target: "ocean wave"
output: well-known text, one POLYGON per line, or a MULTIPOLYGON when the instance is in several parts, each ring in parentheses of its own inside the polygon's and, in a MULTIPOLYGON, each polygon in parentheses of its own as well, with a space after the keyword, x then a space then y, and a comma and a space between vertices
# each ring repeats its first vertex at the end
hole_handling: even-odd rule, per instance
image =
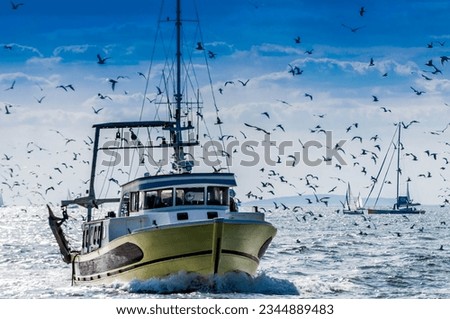
POLYGON ((242 273, 229 273, 222 275, 216 275, 207 277, 192 273, 180 273, 163 278, 157 279, 157 278, 144 281, 133 281, 124 288, 132 293, 174 294, 196 292, 216 294, 232 293, 272 295, 299 295, 299 292, 295 285, 288 280, 271 277, 263 273, 255 277, 242 273))

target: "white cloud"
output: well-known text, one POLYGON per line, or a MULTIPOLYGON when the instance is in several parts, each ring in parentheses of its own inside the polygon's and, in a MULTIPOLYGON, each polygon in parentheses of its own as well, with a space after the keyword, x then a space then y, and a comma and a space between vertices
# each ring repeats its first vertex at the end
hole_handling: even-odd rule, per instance
POLYGON ((32 57, 26 61, 26 64, 30 65, 34 65, 41 66, 48 69, 53 67, 58 64, 62 61, 62 58, 60 57, 32 57))
POLYGON ((13 50, 19 50, 23 52, 29 52, 37 54, 39 57, 43 57, 44 56, 37 48, 30 46, 23 45, 16 43, 10 43, 8 44, 3 44, 4 47, 10 47, 12 51, 13 50))
POLYGON ((84 53, 90 48, 95 47, 95 46, 87 44, 82 44, 84 45, 78 45, 60 46, 58 47, 53 50, 53 54, 54 56, 58 56, 62 53, 66 52, 75 53, 84 53))

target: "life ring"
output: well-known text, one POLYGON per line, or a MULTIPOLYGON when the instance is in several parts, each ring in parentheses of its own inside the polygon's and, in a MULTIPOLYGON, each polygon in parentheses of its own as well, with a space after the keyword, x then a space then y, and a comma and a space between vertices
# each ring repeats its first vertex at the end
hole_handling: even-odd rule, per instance
POLYGON ((187 192, 185 195, 185 200, 190 202, 194 200, 195 197, 193 193, 191 192, 187 192))

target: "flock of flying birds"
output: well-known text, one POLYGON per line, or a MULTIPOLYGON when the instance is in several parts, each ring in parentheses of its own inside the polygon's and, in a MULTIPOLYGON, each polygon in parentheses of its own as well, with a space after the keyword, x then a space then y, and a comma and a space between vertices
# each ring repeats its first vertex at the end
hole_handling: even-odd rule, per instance
MULTIPOLYGON (((322 176, 305 171, 305 165, 296 170, 301 160, 299 153, 286 154, 281 152, 274 157, 274 165, 258 167, 260 179, 253 189, 243 193, 247 200, 259 200, 284 195, 277 193, 277 189, 291 188, 299 197, 298 205, 291 207, 279 201, 274 201, 273 209, 279 209, 296 211, 305 211, 305 205, 318 204, 328 206, 331 194, 346 188, 347 169, 358 170, 362 175, 367 177, 368 185, 372 184, 386 145, 381 143, 381 138, 378 134, 368 137, 358 135, 359 122, 343 124, 342 130, 349 141, 346 147, 339 144, 334 145, 336 153, 345 158, 348 165, 344 167, 338 162, 332 162, 335 172, 334 176, 322 176), (319 183, 326 178, 336 181, 334 185, 327 190, 319 183), (286 167, 295 170, 284 174, 286 167)), ((42 153, 38 158, 65 158, 55 164, 52 172, 41 173, 39 163, 33 170, 27 170, 14 161, 17 156, 4 148, 0 160, 0 189, 9 192, 10 198, 23 197, 26 191, 30 196, 30 204, 48 201, 47 195, 57 190, 69 189, 64 182, 65 174, 78 175, 80 169, 88 173, 90 154, 93 142, 88 136, 82 140, 65 136, 61 130, 52 130, 55 135, 55 143, 66 147, 64 151, 52 152, 49 145, 43 145, 38 141, 30 141, 26 146, 27 157, 30 162, 35 163, 34 153, 42 153), (32 175, 39 181, 34 185, 24 181, 32 175)), ((271 110, 261 111, 259 123, 243 122, 238 134, 218 136, 219 140, 237 139, 244 142, 254 129, 259 134, 282 136, 286 131, 283 123, 271 124, 271 110)), ((445 150, 441 152, 425 149, 421 155, 408 152, 404 154, 412 163, 424 159, 434 161, 439 167, 440 173, 436 176, 430 172, 421 172, 410 179, 421 178, 428 179, 439 178, 446 182, 445 173, 448 169, 449 159, 445 150)), ((422 76, 426 81, 433 81, 432 76, 442 74, 449 57, 441 56, 438 66, 433 60, 424 61, 424 65, 429 69, 422 76)), ((228 88, 237 85, 245 89, 251 82, 251 78, 229 80, 216 88, 220 95, 227 94, 228 88)), ((313 138, 326 135, 327 129, 320 123, 328 114, 315 114, 316 125, 311 126, 310 133, 313 138)), ((307 70, 288 62, 286 71, 293 77, 301 77, 307 70)), ((103 107, 92 107, 93 114, 98 115, 112 98, 105 93, 98 93, 97 98, 105 103, 103 107)), ((108 89, 114 92, 119 81, 127 76, 119 75, 108 79, 108 89)), ((215 59, 218 55, 199 42, 195 50, 204 51, 209 59, 215 59)), ((441 206, 450 205, 450 188, 446 187, 439 196, 442 198, 441 206)), ((63 92, 75 91, 76 87, 72 84, 61 84, 54 88, 63 92)), ((103 66, 108 64, 109 57, 98 54, 93 63, 103 66)), ((414 120, 408 123, 401 123, 404 129, 412 129, 420 125, 420 121, 414 120)), ((4 107, 4 116, 12 116, 13 104, 6 103, 4 107)), ((449 127, 449 122, 445 127, 429 133, 433 135, 443 135, 449 127)), ((302 141, 309 137, 298 138, 296 147, 300 151, 306 147, 302 141)), ((301 46, 303 39, 299 36, 293 36, 293 46, 301 46)), ((364 27, 351 27, 343 23, 342 27, 358 33, 364 27)), ((235 148, 232 152, 223 152, 224 157, 240 156, 235 148)), ((109 183, 120 184, 121 176, 109 177, 109 183)), ((419 96, 427 93, 411 86, 412 94, 419 96)), ((306 91, 304 96, 310 103, 314 103, 314 96, 306 91)), ((17 81, 13 81, 4 91, 14 91, 17 81)), ((427 43, 428 48, 432 49, 434 45, 445 46, 445 42, 427 43)), ((45 95, 35 98, 38 104, 45 103, 45 95)), ((380 106, 380 112, 391 113, 391 109, 385 106, 380 106)), ((162 89, 155 87, 155 97, 164 93, 162 89)), ((371 99, 373 103, 379 103, 380 97, 373 95, 371 99)), ((277 99, 280 104, 292 106, 289 101, 277 99)), ((332 159, 322 156, 323 163, 331 164, 332 159)), ((376 61, 372 58, 367 62, 369 67, 376 65, 376 61)), ((363 6, 359 11, 361 18, 367 13, 363 6)), ((13 10, 17 10, 22 4, 12 4, 13 10)), ((309 55, 314 54, 313 49, 304 51, 309 55)), ((144 73, 138 72, 136 76, 146 78, 144 73)), ((224 124, 218 116, 215 124, 224 124)), ((13 47, 5 45, 4 50, 13 50, 13 47)), ((73 192, 70 196, 79 196, 80 192, 73 192)), ((118 170, 118 174, 127 175, 123 170, 118 170)), ((82 180, 82 184, 86 185, 90 180, 82 180)), ((450 143, 445 143, 445 147, 450 147, 450 143)), ((214 168, 216 172, 223 168, 214 168)), ((389 76, 386 72, 383 77, 389 76)))
MULTIPOLYGON (((303 176, 299 176, 298 170, 289 171, 277 169, 277 166, 289 166, 296 167, 301 161, 301 152, 286 154, 284 149, 280 149, 274 166, 260 168, 261 181, 245 194, 247 199, 253 201, 275 197, 272 208, 268 208, 269 211, 277 209, 306 212, 306 205, 316 204, 328 206, 330 199, 330 194, 334 194, 338 190, 345 190, 347 183, 352 182, 343 176, 349 176, 341 163, 334 161, 335 174, 326 177, 306 171, 303 176), (283 197, 284 193, 277 193, 277 189, 287 189, 279 184, 284 184, 289 187, 300 197, 293 207, 277 200, 276 197, 283 197), (318 182, 327 178, 335 180, 337 183, 325 190, 318 182)), ((344 157, 349 167, 353 170, 358 170, 363 176, 367 176, 367 189, 371 188, 374 184, 380 181, 375 177, 385 151, 390 145, 383 144, 379 134, 364 138, 358 135, 359 123, 350 123, 344 128, 348 142, 344 149, 340 144, 334 145, 335 151, 344 157), (348 145, 351 151, 347 150, 348 145)), ((448 169, 450 149, 450 142, 441 142, 445 145, 440 151, 425 149, 422 154, 415 154, 406 150, 402 143, 401 148, 405 159, 417 164, 414 169, 405 180, 409 182, 415 179, 439 179, 445 186, 447 182, 446 173, 448 169), (420 172, 421 163, 427 160, 432 161, 434 166, 439 167, 439 172, 436 176, 429 171, 420 172)), ((270 111, 262 111, 261 120, 256 125, 252 123, 244 123, 244 127, 241 131, 240 139, 247 139, 248 129, 254 129, 262 134, 270 134, 274 132, 285 132, 284 124, 278 124, 268 128, 264 119, 271 119, 270 111)), ((421 77, 427 81, 432 81, 434 76, 442 75, 446 64, 449 60, 448 56, 442 55, 437 63, 431 59, 424 61, 424 65, 427 69, 422 72, 421 77)), ((450 205, 450 187, 440 188, 441 208, 450 205)), ((301 76, 308 71, 297 65, 289 64, 287 72, 294 77, 301 76)), ((394 123, 394 125, 401 125, 403 130, 420 127, 420 121, 413 120, 408 122, 394 123)), ((440 136, 446 133, 450 126, 450 122, 444 124, 442 128, 425 133, 435 136, 440 136)), ((310 133, 314 135, 327 133, 327 129, 320 123, 310 128, 310 133)), ((445 42, 439 41, 434 41, 426 44, 427 49, 432 49, 436 46, 445 47, 445 42)), ((342 22, 343 27, 354 33, 358 32, 365 26, 351 27, 342 22)), ((411 92, 417 96, 425 95, 425 91, 410 86, 411 92)), ((391 113, 392 109, 385 106, 379 106, 380 111, 384 113, 391 113)), ((302 45, 302 38, 297 35, 294 39, 294 45, 302 45)), ((373 57, 366 62, 369 68, 377 65, 373 57)), ((311 103, 314 99, 312 94, 305 91, 304 95, 311 103)), ((305 149, 304 143, 298 138, 297 149, 305 149)), ((364 6, 359 9, 359 16, 364 17, 366 10, 364 6)), ((377 95, 372 95, 372 103, 379 103, 380 99, 377 95)), ((289 101, 277 99, 280 103, 289 106, 293 106, 289 101)), ((318 120, 325 118, 328 114, 315 114, 318 120)), ((322 156, 323 163, 330 162, 334 159, 322 156)), ((303 52, 308 55, 313 54, 313 49, 308 49, 303 52)), ((392 180, 384 180, 385 184, 393 184, 392 180)), ((224 87, 234 82, 225 82, 224 87)), ((381 77, 387 77, 389 73, 384 73, 381 77)), ((219 88, 220 92, 223 95, 223 89, 219 88)), ((302 166, 303 171, 306 166, 302 166)))

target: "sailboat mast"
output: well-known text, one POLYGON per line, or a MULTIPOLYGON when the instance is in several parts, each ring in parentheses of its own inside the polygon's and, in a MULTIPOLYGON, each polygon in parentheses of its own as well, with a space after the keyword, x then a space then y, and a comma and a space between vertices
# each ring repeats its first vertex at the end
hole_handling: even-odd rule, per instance
POLYGON ((350 183, 348 183, 347 191, 346 195, 346 199, 347 209, 350 210, 351 210, 351 204, 350 206, 351 198, 351 192, 350 183))
POLYGON ((398 133, 397 152, 397 178, 396 182, 397 188, 396 192, 397 192, 396 196, 397 202, 397 209, 399 206, 399 198, 400 172, 401 172, 400 167, 400 163, 401 143, 401 130, 402 122, 399 122, 398 125, 398 133))

